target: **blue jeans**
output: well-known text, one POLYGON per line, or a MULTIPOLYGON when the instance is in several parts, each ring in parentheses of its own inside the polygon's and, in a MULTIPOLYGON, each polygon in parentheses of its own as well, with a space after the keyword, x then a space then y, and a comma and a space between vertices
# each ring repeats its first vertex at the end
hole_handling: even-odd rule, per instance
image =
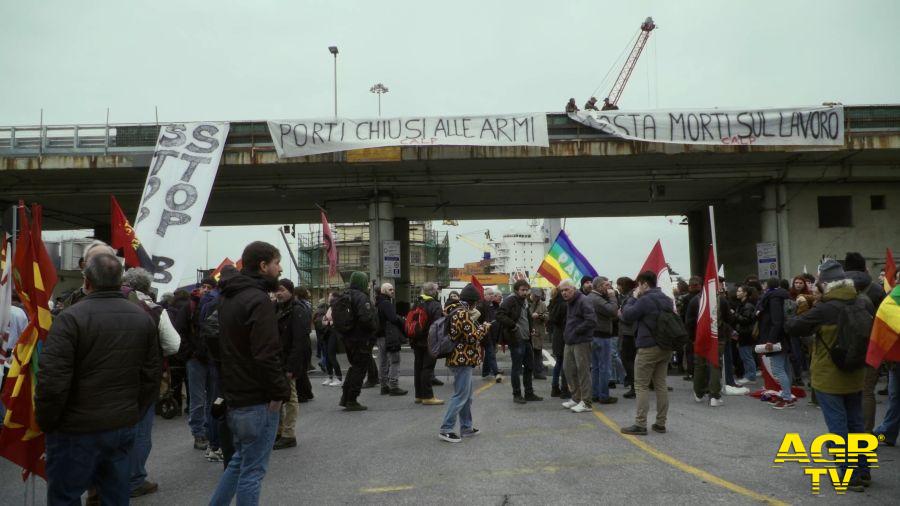
MULTIPOLYGON (((829 432, 841 436, 846 441, 849 433, 864 433, 864 427, 862 409, 862 393, 858 392, 851 394, 829 394, 816 389, 816 397, 824 417, 829 432)), ((861 456, 858 466, 864 473, 868 473, 868 463, 866 458, 861 456)), ((847 470, 848 464, 838 464, 842 474, 847 470)))
POLYGON ((611 338, 613 343, 611 347, 611 368, 613 379, 617 384, 624 384, 627 373, 620 355, 620 347, 621 337, 615 336, 611 338))
POLYGON ((514 345, 510 345, 509 350, 512 361, 511 374, 511 384, 514 395, 521 395, 521 391, 522 383, 524 383, 525 395, 533 394, 533 360, 534 358, 533 349, 530 341, 520 340, 514 345))
POLYGON ((135 443, 135 427, 129 427, 100 432, 79 434, 51 433, 46 435, 47 504, 81 505, 81 495, 91 486, 96 486, 103 504, 128 504, 130 500, 129 475, 129 455, 135 443))
POLYGON ((227 414, 228 426, 232 433, 235 451, 228 464, 209 504, 216 506, 229 505, 233 497, 237 494, 237 505, 258 505, 262 483, 266 473, 279 422, 280 411, 270 411, 266 403, 251 406, 229 409, 227 414))
POLYGON ((468 366, 462 366, 460 367, 449 367, 450 372, 454 375, 454 393, 447 403, 447 407, 440 430, 441 433, 448 433, 453 431, 459 418, 460 431, 464 432, 472 429, 473 425, 471 409, 473 398, 472 375, 473 368, 468 366))
POLYGON ((499 372, 496 356, 496 345, 491 337, 487 337, 482 341, 484 349, 484 358, 482 368, 482 377, 497 375, 499 372))
POLYGON ((883 422, 873 431, 877 434, 883 434, 887 443, 896 444, 900 430, 900 365, 895 364, 889 373, 888 392, 889 390, 888 405, 883 422))
POLYGON ((739 352, 744 368, 744 379, 751 381, 755 381, 757 372, 755 354, 753 345, 746 346, 739 346, 739 352))
POLYGON ((135 437, 133 449, 129 454, 130 464, 130 490, 133 491, 140 487, 146 481, 147 473, 145 466, 152 448, 152 428, 155 415, 155 408, 152 404, 135 426, 135 437))
POLYGON ((563 356, 554 357, 556 362, 553 368, 552 374, 552 378, 551 383, 552 387, 560 387, 560 379, 562 379, 563 384, 566 384, 564 373, 563 360, 563 356))
POLYGON ((195 359, 189 359, 186 364, 187 370, 187 378, 190 400, 188 422, 191 432, 194 437, 207 437, 208 424, 206 416, 208 365, 195 359))
POLYGON ((611 365, 611 338, 607 338, 593 337, 591 345, 591 380, 593 397, 603 400, 609 397, 609 381, 611 365))
POLYGON ((783 352, 769 356, 770 362, 772 369, 772 374, 782 388, 781 394, 782 400, 792 400, 791 386, 792 382, 789 370, 790 364, 788 355, 783 352))

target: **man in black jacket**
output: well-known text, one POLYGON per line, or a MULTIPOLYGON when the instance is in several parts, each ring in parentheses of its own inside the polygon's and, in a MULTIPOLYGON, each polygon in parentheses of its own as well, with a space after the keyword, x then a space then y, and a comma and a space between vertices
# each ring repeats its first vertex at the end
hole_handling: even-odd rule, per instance
POLYGON ((384 283, 381 287, 380 292, 376 297, 376 306, 378 314, 379 329, 376 335, 379 352, 379 365, 381 369, 380 382, 382 395, 400 396, 408 394, 406 390, 399 388, 399 366, 400 362, 401 334, 404 323, 404 319, 398 316, 392 299, 395 292, 394 286, 389 283, 384 283))
POLYGON ((301 374, 307 372, 302 351, 302 342, 304 338, 308 339, 308 331, 305 335, 302 330, 303 326, 302 306, 294 297, 294 285, 289 279, 281 279, 278 283, 278 288, 275 292, 278 327, 282 350, 281 359, 288 379, 291 392, 290 398, 282 406, 276 439, 273 449, 277 450, 296 446, 295 425, 298 413, 298 391, 295 379, 299 378, 301 374))
POLYGON ((35 406, 37 422, 46 437, 47 503, 52 504, 80 503, 80 496, 92 485, 96 485, 103 504, 128 504, 130 492, 130 456, 135 440, 135 425, 158 396, 160 379, 161 355, 156 325, 146 312, 126 299, 120 288, 122 269, 117 257, 101 252, 89 258, 84 273, 84 298, 57 317, 44 344, 37 379, 35 406))
POLYGON ((438 298, 439 289, 437 283, 427 282, 422 285, 422 292, 411 311, 416 312, 420 307, 426 314, 426 325, 421 334, 417 336, 409 336, 414 355, 414 367, 413 371, 414 377, 415 403, 425 405, 443 405, 444 401, 435 397, 433 391, 432 379, 436 363, 436 358, 432 357, 428 349, 427 336, 431 325, 443 316, 443 310, 438 298))
POLYGON ((592 400, 601 404, 612 404, 617 402, 617 397, 609 395, 609 381, 611 374, 612 334, 614 321, 618 312, 618 302, 614 291, 608 278, 597 276, 592 282, 592 290, 587 296, 596 314, 597 325, 594 331, 591 347, 591 370, 592 400))
POLYGON ((276 436, 282 403, 290 398, 290 387, 282 362, 282 353, 275 308, 268 294, 276 290, 278 277, 281 272, 279 251, 274 245, 258 241, 247 245, 242 254, 243 271, 239 274, 223 283, 219 312, 222 392, 227 406, 227 422, 232 435, 235 450, 211 500, 211 504, 229 504, 235 495, 239 504, 258 504, 262 483, 276 436))
POLYGON ((372 357, 372 345, 377 327, 377 316, 368 295, 368 277, 365 273, 356 271, 351 274, 350 287, 338 297, 332 306, 332 317, 334 321, 334 330, 341 335, 350 365, 343 386, 343 393, 339 405, 345 408, 345 411, 362 411, 368 408, 358 403, 357 399, 361 392, 362 384, 372 357), (349 313, 345 317, 341 313, 349 313))
POLYGON ((533 375, 533 349, 531 344, 532 320, 528 311, 527 297, 530 290, 528 282, 520 279, 513 286, 514 293, 508 296, 500 306, 497 315, 497 320, 502 324, 502 337, 508 345, 512 361, 511 374, 511 379, 513 391, 513 399, 515 403, 523 404, 529 401, 542 401, 542 398, 534 394, 532 383, 533 375), (522 396, 521 383, 524 383, 525 391, 524 397, 522 396))
MULTIPOLYGON (((502 378, 498 366, 496 357, 497 337, 500 330, 500 325, 495 325, 490 327, 488 334, 482 341, 482 345, 484 349, 484 358, 482 368, 482 379, 494 378, 497 383, 501 382, 502 378)), ((493 323, 499 308, 499 300, 502 300, 502 295, 499 290, 495 292, 493 288, 487 287, 484 290, 484 299, 477 304, 476 308, 480 314, 478 321, 479 324, 488 323, 493 323)))

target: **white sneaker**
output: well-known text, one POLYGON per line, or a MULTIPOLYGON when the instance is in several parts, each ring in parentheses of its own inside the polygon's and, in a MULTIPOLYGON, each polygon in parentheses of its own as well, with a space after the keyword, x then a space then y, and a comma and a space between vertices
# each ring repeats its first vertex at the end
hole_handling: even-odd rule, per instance
POLYGON ((714 398, 710 398, 710 406, 713 407, 719 407, 723 405, 724 405, 724 400, 720 398, 718 399, 714 398))
POLYGON ((570 399, 562 403, 562 406, 567 409, 570 409, 580 403, 570 399))
POLYGON ((696 394, 692 394, 695 402, 700 403, 704 402, 704 398, 702 397, 698 397, 696 394))
POLYGON ((592 411, 592 408, 588 406, 582 401, 583 402, 580 402, 576 405, 569 409, 574 412, 577 413, 587 412, 592 411))
POLYGON ((330 383, 330 386, 335 387, 340 387, 343 385, 343 381, 339 379, 336 379, 330 383))
POLYGON ((730 385, 725 385, 724 389, 726 395, 746 395, 751 391, 746 387, 734 387, 730 385))
POLYGON ((322 382, 323 387, 324 386, 331 386, 331 382, 332 384, 334 380, 334 378, 329 378, 322 382))
POLYGON ((735 383, 739 386, 743 386, 749 383, 750 383, 750 381, 744 378, 739 378, 735 380, 735 383))

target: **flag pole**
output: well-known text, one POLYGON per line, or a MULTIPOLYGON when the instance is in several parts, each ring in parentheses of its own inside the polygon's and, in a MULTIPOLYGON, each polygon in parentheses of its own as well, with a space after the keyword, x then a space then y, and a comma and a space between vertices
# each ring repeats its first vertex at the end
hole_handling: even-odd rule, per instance
POLYGON ((718 257, 717 246, 715 220, 714 205, 709 205, 708 207, 710 223, 711 238, 711 242, 716 263, 716 267, 718 268, 719 256, 718 257))

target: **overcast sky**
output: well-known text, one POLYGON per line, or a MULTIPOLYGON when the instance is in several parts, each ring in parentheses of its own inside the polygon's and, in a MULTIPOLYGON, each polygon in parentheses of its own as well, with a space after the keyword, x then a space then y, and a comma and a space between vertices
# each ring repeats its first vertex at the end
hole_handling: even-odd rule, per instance
MULTIPOLYGON (((658 26, 620 102, 623 108, 760 107, 815 105, 829 100, 852 104, 900 102, 900 61, 896 56, 900 3, 894 0, 742 1, 478 1, 430 2, 306 1, 202 2, 159 0, 147 2, 45 0, 40 2, 2 2, 0 14, 0 125, 37 125, 42 107, 46 124, 103 123, 109 107, 111 122, 153 122, 155 106, 161 121, 308 118, 332 115, 332 58, 326 46, 338 45, 338 108, 343 117, 369 117, 377 115, 377 100, 367 89, 378 81, 390 88, 383 101, 384 115, 477 114, 561 110, 567 98, 574 95, 580 104, 593 93, 604 97, 618 69, 617 61, 645 17, 652 14, 658 26)), ((687 230, 660 217, 610 220, 570 220, 567 229, 601 273, 632 275, 658 237, 677 271, 687 270, 687 230)), ((210 257, 238 256, 243 244, 253 239, 280 241, 274 227, 219 228, 210 233, 210 257)), ((477 259, 479 254, 468 245, 453 243, 453 264, 477 259)), ((198 267, 205 263, 205 247, 195 253, 198 267)), ((481 223, 462 223, 462 230, 485 228, 481 223)))

